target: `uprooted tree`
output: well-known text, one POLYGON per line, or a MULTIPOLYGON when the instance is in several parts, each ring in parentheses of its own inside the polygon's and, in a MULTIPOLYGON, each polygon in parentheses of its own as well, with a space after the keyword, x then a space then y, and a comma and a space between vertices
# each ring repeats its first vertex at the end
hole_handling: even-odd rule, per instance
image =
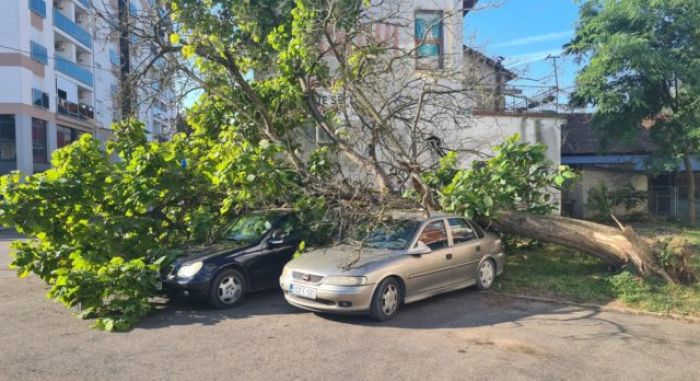
POLYGON ((656 252, 628 228, 619 229, 546 214, 554 208, 553 191, 575 176, 567 167, 553 168, 546 160, 544 146, 523 143, 515 136, 493 152, 475 152, 469 148, 470 109, 481 102, 494 102, 487 77, 468 76, 453 55, 433 57, 434 38, 450 30, 462 42, 459 19, 464 10, 426 14, 414 29, 416 13, 401 8, 399 1, 315 0, 241 2, 224 0, 174 0, 167 3, 177 32, 155 46, 180 54, 180 70, 205 90, 187 114, 193 134, 176 136, 172 142, 147 142, 138 122, 121 124, 106 150, 88 136, 54 154, 51 170, 22 180, 18 174, 3 178, 2 224, 15 226, 38 240, 18 244, 14 263, 21 275, 34 272, 51 285, 50 295, 70 306, 79 306, 85 314, 98 317, 98 326, 108 329, 125 329, 149 311, 148 298, 154 295, 158 269, 172 257, 177 246, 207 241, 227 219, 258 207, 290 205, 319 219, 334 220, 333 239, 342 239, 373 216, 399 204, 421 205, 428 213, 441 209, 461 213, 501 231, 573 247, 600 258, 616 268, 631 263, 641 275, 656 274, 673 281, 657 263, 656 252), (486 159, 466 166, 464 157, 486 159))
MULTIPOLYGON (((430 50, 432 38, 442 33, 454 32, 455 18, 463 15, 461 8, 418 20, 413 12, 402 9, 399 1, 298 0, 293 2, 273 1, 252 5, 222 1, 174 0, 173 16, 181 28, 172 40, 182 44, 183 56, 196 62, 201 76, 215 84, 208 95, 236 110, 238 120, 253 128, 256 133, 285 147, 288 161, 305 176, 308 185, 332 183, 339 194, 374 195, 376 202, 408 192, 429 212, 444 207, 484 219, 501 231, 569 246, 598 257, 615 267, 631 264, 641 275, 657 274, 668 280, 673 280, 658 263, 655 250, 628 227, 615 228, 566 218, 540 215, 551 202, 547 188, 561 185, 570 175, 566 168, 550 170, 540 149, 530 150, 523 148, 516 154, 488 159, 488 166, 456 172, 449 189, 449 205, 442 205, 436 196, 443 193, 430 174, 437 165, 436 157, 451 152, 475 155, 468 148, 468 138, 456 131, 470 128, 469 112, 478 104, 495 96, 485 78, 465 76, 460 61, 446 54, 435 61, 423 49, 430 50), (308 130, 322 133, 335 153, 336 172, 321 179, 307 172, 302 153, 309 145, 308 130), (535 197, 537 208, 532 209, 527 197, 535 197), (385 30, 395 31, 397 38, 390 33, 376 33, 385 30), (322 103, 322 98, 332 98, 333 102, 322 103), (245 75, 250 72, 256 73, 252 80, 245 75), (408 34, 409 41, 400 40, 408 34)), ((456 32, 461 42, 461 29, 456 32)))

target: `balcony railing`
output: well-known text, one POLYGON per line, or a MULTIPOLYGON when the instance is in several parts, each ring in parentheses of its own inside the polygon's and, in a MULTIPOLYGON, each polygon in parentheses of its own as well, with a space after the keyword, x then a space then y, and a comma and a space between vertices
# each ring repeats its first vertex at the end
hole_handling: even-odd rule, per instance
POLYGON ((81 120, 94 120, 94 111, 93 107, 85 104, 79 103, 73 103, 61 98, 57 98, 57 113, 81 120))
POLYGON ((30 10, 34 12, 44 18, 46 17, 46 4, 44 0, 29 0, 29 6, 30 10))
POLYGON ((88 70, 81 67, 77 64, 59 56, 55 56, 55 66, 56 70, 73 78, 91 87, 93 86, 93 74, 88 70))
POLYGON ((476 95, 477 105, 476 109, 480 111, 487 111, 513 113, 554 113, 559 111, 562 106, 558 100, 560 93, 556 87, 526 86, 511 86, 507 85, 499 89, 484 89, 476 95))
POLYGON ((92 48, 92 39, 91 34, 80 26, 58 11, 54 9, 54 24, 61 30, 81 43, 89 48, 92 48))

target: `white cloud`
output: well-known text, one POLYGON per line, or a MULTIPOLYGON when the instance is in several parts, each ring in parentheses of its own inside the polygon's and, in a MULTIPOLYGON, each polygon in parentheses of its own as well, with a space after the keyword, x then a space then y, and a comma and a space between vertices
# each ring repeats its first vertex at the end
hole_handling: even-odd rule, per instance
POLYGON ((535 43, 551 41, 563 39, 563 38, 572 36, 574 30, 568 30, 559 32, 543 34, 520 38, 495 44, 490 47, 509 47, 527 45, 535 43))

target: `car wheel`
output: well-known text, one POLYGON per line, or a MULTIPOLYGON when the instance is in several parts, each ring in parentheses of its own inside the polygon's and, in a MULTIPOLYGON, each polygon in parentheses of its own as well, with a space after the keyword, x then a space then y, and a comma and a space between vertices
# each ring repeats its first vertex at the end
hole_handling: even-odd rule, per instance
POLYGON ((370 315, 374 320, 381 321, 385 321, 393 318, 397 314, 401 298, 400 286, 396 279, 392 278, 387 278, 381 282, 375 291, 370 308, 370 315))
POLYGON ((485 259, 479 266, 477 274, 477 285, 478 289, 482 290, 486 290, 490 289, 493 285, 495 278, 496 274, 496 270, 494 262, 490 259, 485 259))
POLYGON ((233 306, 241 300, 245 294, 247 286, 245 279, 242 273, 234 269, 227 269, 222 271, 215 277, 210 290, 209 301, 210 305, 217 308, 225 308, 233 306))

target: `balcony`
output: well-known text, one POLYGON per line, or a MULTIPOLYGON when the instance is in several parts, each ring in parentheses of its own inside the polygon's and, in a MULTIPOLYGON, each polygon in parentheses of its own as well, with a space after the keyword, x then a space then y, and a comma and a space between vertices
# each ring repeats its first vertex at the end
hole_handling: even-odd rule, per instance
POLYGON ((47 17, 46 16, 46 4, 44 0, 29 0, 29 9, 35 13, 43 18, 47 17))
POLYGON ((91 87, 93 86, 93 74, 88 70, 81 67, 77 64, 59 56, 55 56, 55 69, 60 72, 69 76, 74 79, 79 81, 91 87))
POLYGON ((94 120, 94 111, 93 107, 85 104, 80 103, 76 103, 70 102, 64 99, 57 97, 57 113, 70 117, 81 120, 94 120))
POLYGON ((476 98, 477 104, 475 110, 485 112, 514 113, 557 113, 562 108, 566 106, 560 104, 557 99, 560 94, 556 87, 530 86, 514 86, 506 85, 499 89, 484 89, 477 94, 476 98))
POLYGON ((54 24, 62 31, 66 33, 70 36, 74 38, 82 44, 91 49, 92 47, 92 38, 90 33, 64 15, 60 12, 54 9, 54 24))

